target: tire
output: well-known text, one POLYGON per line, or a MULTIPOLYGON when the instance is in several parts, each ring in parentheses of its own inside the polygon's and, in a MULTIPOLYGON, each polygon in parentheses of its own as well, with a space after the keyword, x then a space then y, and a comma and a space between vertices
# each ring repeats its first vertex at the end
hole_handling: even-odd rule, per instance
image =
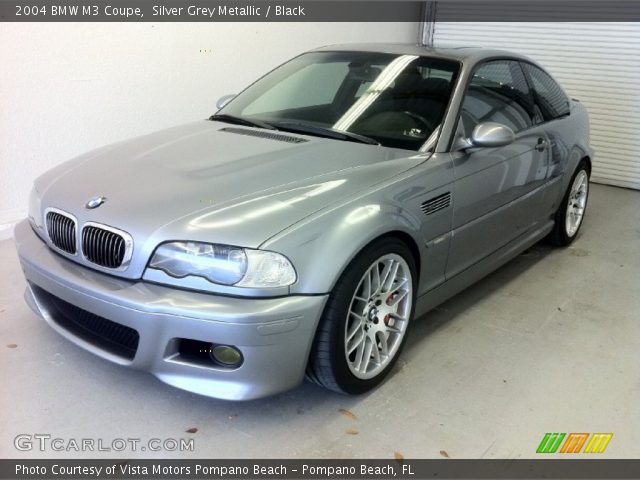
POLYGON ((407 244, 394 237, 384 237, 370 244, 352 261, 336 284, 329 298, 314 340, 307 370, 307 378, 324 387, 343 394, 361 394, 378 386, 391 371, 404 345, 415 307, 415 295, 417 280, 415 260, 407 244))
POLYGON ((590 170, 587 161, 582 160, 574 173, 561 203, 555 215, 555 221, 553 229, 549 237, 550 242, 556 246, 568 246, 575 240, 582 225, 588 200, 590 170))

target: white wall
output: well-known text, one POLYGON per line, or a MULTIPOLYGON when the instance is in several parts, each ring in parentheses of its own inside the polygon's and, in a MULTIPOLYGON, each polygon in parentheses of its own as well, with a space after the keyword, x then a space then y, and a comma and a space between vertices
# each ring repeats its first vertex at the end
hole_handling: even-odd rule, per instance
POLYGON ((263 73, 302 51, 326 44, 349 42, 416 42, 419 24, 399 23, 192 23, 122 23, 35 23, 31 24, 3 23, 0 31, 0 238, 8 236, 11 224, 25 216, 28 193, 34 177, 57 164, 96 147, 170 126, 206 117, 214 112, 216 99, 224 94, 236 92, 263 73))

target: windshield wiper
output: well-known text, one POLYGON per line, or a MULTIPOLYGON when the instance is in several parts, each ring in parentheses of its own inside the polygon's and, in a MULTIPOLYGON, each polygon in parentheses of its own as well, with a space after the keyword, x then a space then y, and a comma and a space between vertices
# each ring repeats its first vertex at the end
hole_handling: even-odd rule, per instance
POLYGON ((304 133, 317 136, 347 141, 351 141, 373 145, 380 145, 380 142, 372 138, 350 132, 330 129, 330 128, 302 123, 292 122, 274 122, 274 126, 279 130, 289 131, 296 133, 304 133))
POLYGON ((270 124, 266 122, 258 120, 249 119, 242 117, 226 114, 215 114, 208 118, 212 121, 218 121, 235 124, 254 127, 272 130, 276 130, 276 128, 270 124))

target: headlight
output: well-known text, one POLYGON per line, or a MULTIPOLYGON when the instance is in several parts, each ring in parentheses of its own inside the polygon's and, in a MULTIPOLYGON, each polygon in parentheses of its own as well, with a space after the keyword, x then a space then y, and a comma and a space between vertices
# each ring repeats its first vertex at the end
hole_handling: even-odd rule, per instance
POLYGON ((253 288, 274 287, 287 286, 293 284, 296 280, 296 274, 292 265, 286 257, 274 252, 255 250, 245 250, 248 263, 246 272, 242 280, 235 284, 235 286, 253 288))
POLYGON ((212 282, 227 285, 233 285, 242 279, 247 269, 247 257, 242 249, 220 245, 191 242, 175 242, 162 245, 156 250, 149 267, 163 271, 169 275, 178 278, 183 278, 187 276, 201 276, 212 282))
POLYGON ((288 286, 295 282, 296 276, 294 268, 286 257, 274 252, 246 249, 224 245, 212 244, 197 242, 174 242, 161 245, 156 249, 148 268, 160 270, 175 278, 183 278, 189 276, 197 276, 202 277, 213 283, 250 288, 263 288, 288 286))

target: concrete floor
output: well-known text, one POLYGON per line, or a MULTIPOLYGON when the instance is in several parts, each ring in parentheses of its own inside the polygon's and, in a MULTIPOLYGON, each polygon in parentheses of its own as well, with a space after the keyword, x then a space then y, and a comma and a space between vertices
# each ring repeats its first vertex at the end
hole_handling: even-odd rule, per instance
POLYGON ((587 216, 579 239, 568 249, 556 249, 540 244, 418 321, 393 377, 376 391, 361 397, 346 397, 328 392, 307 383, 295 390, 273 398, 247 403, 223 402, 195 395, 166 386, 148 374, 119 367, 93 356, 63 339, 32 314, 22 300, 24 282, 11 241, 0 242, 0 362, 3 378, 0 399, 0 458, 23 458, 31 455, 75 458, 156 456, 207 458, 393 458, 395 451, 407 458, 532 458, 544 432, 614 432, 604 457, 640 459, 640 192, 593 185, 587 216), (195 438, 194 453, 132 453, 18 452, 13 445, 14 436, 23 433, 50 433, 53 437, 102 439, 108 444, 115 438, 195 438), (193 426, 199 430, 193 434, 184 432, 193 426))

